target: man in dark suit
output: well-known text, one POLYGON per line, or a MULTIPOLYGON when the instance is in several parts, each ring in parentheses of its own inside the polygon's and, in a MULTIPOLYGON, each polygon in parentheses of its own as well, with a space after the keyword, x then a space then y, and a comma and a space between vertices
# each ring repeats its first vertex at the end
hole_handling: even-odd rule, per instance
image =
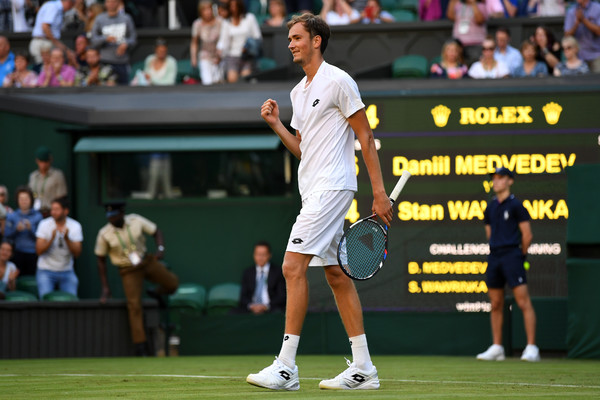
POLYGON ((278 311, 282 312, 285 311, 286 299, 286 286, 281 267, 270 262, 272 254, 270 244, 264 241, 260 241, 254 247, 253 257, 256 264, 244 270, 241 285, 241 290, 239 308, 239 312, 251 312, 254 314, 262 314, 268 312, 278 311))

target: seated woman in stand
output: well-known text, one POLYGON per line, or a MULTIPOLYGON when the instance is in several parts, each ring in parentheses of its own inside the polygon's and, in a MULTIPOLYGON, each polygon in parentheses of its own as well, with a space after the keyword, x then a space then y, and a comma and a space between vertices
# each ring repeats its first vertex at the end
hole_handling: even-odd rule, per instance
POLYGON ((468 67, 462 63, 462 47, 454 40, 447 40, 442 47, 441 60, 439 63, 432 63, 430 70, 430 77, 435 78, 461 79, 467 75, 468 67))
POLYGON ((578 57, 579 47, 577 40, 571 36, 565 36, 562 41, 562 47, 566 60, 557 64, 553 71, 554 76, 566 76, 581 75, 590 73, 587 63, 578 57))
POLYGON ((530 41, 524 41, 521 46, 521 53, 523 58, 523 62, 514 72, 514 77, 542 77, 548 75, 548 69, 546 63, 536 60, 536 51, 535 44, 530 41))

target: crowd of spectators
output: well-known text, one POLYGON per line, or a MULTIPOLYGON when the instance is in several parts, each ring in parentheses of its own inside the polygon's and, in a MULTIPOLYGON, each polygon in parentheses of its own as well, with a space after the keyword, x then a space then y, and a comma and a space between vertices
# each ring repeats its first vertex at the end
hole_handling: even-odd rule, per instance
POLYGON ((69 209, 67 198, 67 187, 65 177, 62 171, 52 166, 53 159, 50 150, 45 146, 40 146, 35 152, 35 161, 38 168, 29 174, 28 183, 17 187, 14 194, 16 206, 14 210, 9 206, 9 193, 6 185, 0 185, 0 298, 4 297, 4 292, 15 290, 15 282, 18 276, 31 276, 36 278, 40 297, 54 290, 54 284, 58 285, 59 289, 77 296, 77 278, 73 271, 73 257, 78 257, 81 251, 82 234, 80 224, 68 217, 69 209))
MULTIPOLYGON (((157 2, 141 1, 105 0, 101 3, 89 0, 0 0, 0 83, 5 87, 34 87, 138 85, 170 85, 181 82, 178 72, 179 62, 169 54, 167 41, 157 37, 154 53, 148 55, 143 65, 131 70, 130 52, 137 43, 136 29, 156 25, 157 2), (1 33, 31 31, 29 52, 20 51, 12 53, 8 39, 1 33), (65 31, 77 35, 73 48, 60 40, 65 31)), ((600 4, 593 0, 574 0, 569 5, 562 0, 419 0, 411 11, 416 19, 431 21, 446 18, 453 22, 452 39, 442 47, 440 60, 432 63, 428 76, 455 79, 466 77, 486 78, 581 74, 600 71, 600 4), (556 39, 549 30, 540 25, 532 37, 517 48, 510 46, 510 31, 502 27, 492 34, 486 26, 489 20, 525 16, 564 16, 564 34, 556 39), (562 45, 565 39, 569 44, 567 49, 562 45), (493 63, 490 57, 493 48, 493 63)), ((260 27, 284 27, 291 14, 308 11, 318 12, 330 25, 391 23, 401 19, 393 5, 404 0, 386 1, 383 8, 380 0, 323 0, 319 11, 311 1, 271 0, 256 7, 257 0, 199 0, 197 18, 191 23, 190 66, 202 84, 233 83, 252 74, 261 55, 262 37, 260 27)))

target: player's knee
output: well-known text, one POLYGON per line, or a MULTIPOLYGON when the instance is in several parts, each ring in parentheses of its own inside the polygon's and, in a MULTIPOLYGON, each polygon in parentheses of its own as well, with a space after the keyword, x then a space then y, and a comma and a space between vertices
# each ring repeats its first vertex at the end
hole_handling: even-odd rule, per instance
POLYGON ((521 299, 516 299, 518 307, 523 311, 528 311, 533 309, 533 306, 529 297, 521 299))
POLYGON ((327 268, 326 273, 326 278, 329 285, 334 290, 338 288, 352 284, 352 281, 338 268, 327 268))
POLYGON ((282 266, 282 272, 286 281, 290 281, 305 278, 305 270, 300 266, 296 264, 283 262, 285 263, 282 266))
POLYGON ((494 311, 502 311, 504 306, 504 302, 503 299, 491 299, 491 310, 494 311))

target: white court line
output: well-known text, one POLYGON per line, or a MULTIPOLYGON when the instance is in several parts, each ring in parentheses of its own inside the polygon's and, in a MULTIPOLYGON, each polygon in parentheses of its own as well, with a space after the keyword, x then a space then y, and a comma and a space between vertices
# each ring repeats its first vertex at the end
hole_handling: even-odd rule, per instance
MULTIPOLYGON (((566 388, 600 389, 600 385, 584 385, 562 384, 529 383, 525 382, 485 382, 469 381, 429 380, 407 379, 380 379, 380 381, 389 382, 412 383, 435 384, 462 385, 482 385, 511 386, 523 386, 566 388)), ((90 374, 61 373, 57 374, 0 374, 0 378, 9 377, 56 377, 60 376, 69 377, 150 377, 173 378, 213 379, 237 379, 241 380, 246 378, 239 376, 220 376, 198 375, 162 374, 90 374)), ((321 380, 325 378, 312 378, 300 378, 300 380, 321 380)))

